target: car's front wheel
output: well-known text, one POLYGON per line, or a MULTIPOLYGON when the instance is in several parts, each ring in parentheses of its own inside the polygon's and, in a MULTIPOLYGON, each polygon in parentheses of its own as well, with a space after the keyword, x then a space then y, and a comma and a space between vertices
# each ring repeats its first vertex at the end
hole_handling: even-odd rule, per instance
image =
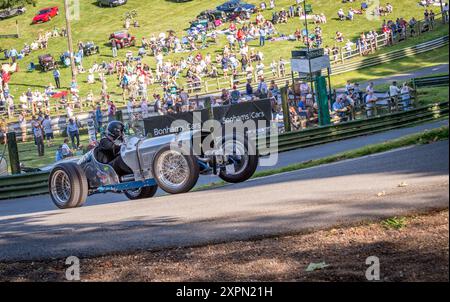
POLYGON ((88 195, 88 183, 84 171, 75 163, 64 163, 56 166, 49 175, 49 190, 52 200, 57 207, 61 209, 64 209, 80 207, 85 203, 88 195))
POLYGON ((222 148, 227 161, 225 169, 221 170, 218 176, 223 180, 230 183, 240 183, 247 180, 253 176, 258 166, 259 158, 255 147, 250 141, 242 139, 233 138, 224 140, 222 148))
POLYGON ((154 159, 153 164, 153 174, 158 186, 166 192, 172 194, 176 194, 189 192, 196 184, 199 176, 199 167, 196 158, 193 156, 188 154, 176 146, 165 146, 159 150, 154 159))

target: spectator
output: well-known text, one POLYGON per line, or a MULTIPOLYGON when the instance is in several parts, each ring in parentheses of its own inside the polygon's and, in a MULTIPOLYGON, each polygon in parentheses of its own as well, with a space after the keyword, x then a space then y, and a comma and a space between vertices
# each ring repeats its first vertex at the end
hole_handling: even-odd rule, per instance
POLYGON ((43 122, 42 120, 42 125, 47 143, 48 147, 51 147, 54 139, 54 135, 52 127, 52 122, 49 116, 47 115, 45 115, 43 122))
POLYGON ((107 102, 108 106, 108 112, 107 110, 108 116, 108 122, 114 121, 116 118, 116 110, 117 110, 115 105, 113 101, 112 100, 108 100, 107 102))
POLYGON ((53 72, 54 79, 56 84, 56 88, 59 89, 61 88, 60 83, 60 75, 61 75, 59 70, 60 69, 56 68, 55 69, 53 72))
POLYGON ((112 54, 113 58, 116 58, 118 54, 117 51, 117 44, 115 39, 111 39, 111 44, 112 54))
POLYGON ((405 83, 404 83, 402 87, 400 92, 402 101, 403 109, 408 110, 411 106, 411 92, 415 91, 405 83))
POLYGON ((260 78, 260 83, 258 85, 257 93, 261 99, 266 99, 268 94, 268 88, 266 83, 265 82, 263 77, 260 78))
POLYGON ((342 96, 338 96, 336 100, 333 105, 333 110, 340 119, 341 121, 345 121, 346 119, 347 109, 345 106, 342 96))
POLYGON ((63 144, 61 145, 61 149, 63 158, 65 158, 73 156, 73 153, 71 149, 68 144, 69 143, 69 139, 67 138, 65 138, 63 144))
POLYGON ((369 91, 366 97, 365 101, 366 107, 366 111, 367 117, 369 117, 373 116, 373 107, 376 106, 376 103, 378 99, 375 95, 373 91, 374 90, 370 91, 369 91))
POLYGON ((27 122, 23 113, 20 113, 18 118, 19 124, 19 126, 21 130, 22 142, 26 142, 27 138, 27 122))
POLYGON ((239 103, 241 96, 241 94, 239 90, 238 91, 236 84, 235 86, 234 84, 233 89, 231 93, 231 104, 235 104, 239 103))
POLYGON ((267 33, 266 32, 264 28, 265 27, 261 27, 259 31, 260 41, 260 47, 265 46, 265 42, 267 33))
POLYGON ((253 91, 252 83, 251 80, 248 80, 246 86, 246 92, 247 96, 252 96, 254 92, 253 91))
POLYGON ((97 128, 97 132, 101 132, 100 131, 102 127, 102 123, 103 115, 100 104, 98 105, 95 112, 95 121, 97 128))
POLYGON ((69 137, 71 141, 73 149, 78 149, 79 147, 80 141, 79 132, 79 128, 76 122, 71 117, 67 126, 67 134, 69 137), (76 139, 76 144, 75 142, 76 139))
POLYGON ((43 131, 41 125, 40 126, 39 122, 36 121, 32 123, 33 127, 33 132, 35 140, 35 143, 37 147, 38 155, 39 156, 41 157, 44 156, 44 142, 43 131))
POLYGON ((443 7, 443 19, 445 23, 448 23, 449 21, 449 3, 445 3, 443 7))
POLYGON ((397 83, 395 80, 389 88, 389 94, 391 102, 391 105, 394 105, 396 102, 399 95, 401 91, 399 87, 398 88, 397 83))
POLYGON ((11 59, 13 64, 17 62, 16 61, 18 57, 18 55, 19 55, 17 50, 14 48, 12 48, 9 52, 9 56, 11 59))

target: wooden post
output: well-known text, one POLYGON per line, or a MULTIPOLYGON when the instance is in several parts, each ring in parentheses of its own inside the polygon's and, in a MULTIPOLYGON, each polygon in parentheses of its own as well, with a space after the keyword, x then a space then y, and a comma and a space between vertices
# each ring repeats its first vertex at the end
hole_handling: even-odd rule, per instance
POLYGON ((288 97, 288 88, 287 86, 281 88, 282 103, 283 115, 285 132, 291 132, 290 114, 289 110, 288 97))
POLYGON ((20 38, 19 28, 19 24, 17 19, 16 22, 16 30, 17 38, 20 38))
POLYGON ((340 52, 341 54, 341 61, 343 64, 345 60, 344 57, 344 52, 342 51, 342 47, 340 52))
POLYGON ((7 132, 8 149, 9 159, 11 168, 11 172, 13 175, 16 174, 20 174, 21 172, 19 156, 17 142, 16 137, 16 133, 14 132, 9 132, 8 134, 7 132))
POLYGON ((72 36, 70 18, 69 0, 64 0, 65 17, 66 21, 67 41, 68 45, 68 49, 70 53, 71 68, 72 76, 72 81, 76 81, 77 70, 75 64, 73 53, 73 47, 72 36))

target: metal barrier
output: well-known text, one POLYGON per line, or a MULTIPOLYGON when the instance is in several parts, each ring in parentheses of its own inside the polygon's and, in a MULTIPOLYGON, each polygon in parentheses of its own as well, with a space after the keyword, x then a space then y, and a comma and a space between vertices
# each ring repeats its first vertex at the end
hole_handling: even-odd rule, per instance
POLYGON ((450 85, 449 84, 449 75, 447 74, 448 75, 434 76, 424 77, 411 79, 412 85, 414 89, 425 87, 446 86, 450 85))
POLYGON ((44 194, 48 193, 48 179, 49 175, 48 172, 41 172, 37 173, 18 175, 6 177, 0 177, 0 199, 6 199, 23 197, 44 194))
MULTIPOLYGON (((314 128, 301 131, 283 134, 279 136, 279 142, 278 151, 283 152, 300 148, 361 136, 412 125, 418 123, 435 120, 449 115, 449 102, 443 102, 406 111, 372 118, 364 120, 351 121, 336 125, 314 128)), ((0 177, 0 199, 7 199, 38 195, 48 193, 48 172, 38 172, 40 173, 26 174, 9 177, 0 177)), ((261 153, 269 151, 266 146, 260 145, 261 153)))
MULTIPOLYGON (((359 136, 366 135, 402 127, 413 125, 419 123, 435 120, 447 116, 449 112, 449 102, 445 102, 418 108, 403 112, 390 114, 363 120, 352 121, 330 126, 318 127, 295 132, 286 133, 279 136, 278 145, 278 151, 283 152, 315 145, 327 143, 359 136)), ((269 150, 266 146, 260 145, 261 152, 268 152, 269 150)))

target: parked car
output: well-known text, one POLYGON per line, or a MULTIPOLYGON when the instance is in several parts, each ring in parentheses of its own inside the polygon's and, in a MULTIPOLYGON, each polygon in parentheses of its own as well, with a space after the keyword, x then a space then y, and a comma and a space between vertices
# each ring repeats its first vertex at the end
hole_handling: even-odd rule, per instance
POLYGON ((48 8, 45 8, 40 10, 33 19, 32 22, 34 24, 47 22, 59 14, 59 8, 57 7, 52 7, 48 8))
POLYGON ((253 12, 255 11, 256 7, 255 5, 246 3, 242 1, 238 0, 231 0, 217 7, 217 10, 226 12, 227 13, 231 13, 235 11, 237 9, 253 12))
POLYGON ((212 23, 216 25, 217 26, 227 21, 227 15, 225 12, 217 10, 207 10, 202 12, 198 15, 194 21, 190 22, 191 23, 191 27, 196 27, 199 25, 206 27, 208 24, 212 23))
POLYGON ((95 45, 95 43, 91 41, 90 41, 86 43, 85 42, 83 49, 83 51, 84 55, 88 56, 99 53, 99 46, 95 45))
POLYGON ((112 33, 110 36, 110 40, 115 40, 118 48, 123 48, 133 46, 137 45, 136 44, 136 38, 135 36, 131 36, 128 32, 124 31, 120 31, 118 32, 112 33))
POLYGON ((56 62, 53 57, 53 56, 49 54, 45 54, 38 57, 39 61, 39 64, 41 68, 44 72, 54 69, 56 66, 56 62))
POLYGON ((20 15, 24 14, 26 12, 26 8, 24 7, 17 7, 15 8, 10 8, 2 10, 0 10, 0 20, 2 20, 20 15))
POLYGON ((123 5, 127 3, 127 0, 97 0, 97 2, 98 6, 102 7, 104 6, 113 7, 123 5))
POLYGON ((258 155, 255 151, 255 147, 236 136, 219 138, 218 143, 211 152, 196 156, 181 147, 187 145, 198 135, 205 139, 204 134, 199 131, 194 133, 188 132, 183 132, 162 137, 150 138, 131 137, 122 145, 121 156, 124 162, 136 173, 119 177, 112 166, 100 163, 97 159, 98 148, 87 153, 81 158, 68 159, 52 167, 49 179, 49 190, 51 198, 56 206, 63 209, 81 207, 89 195, 111 192, 125 194, 130 200, 149 198, 154 196, 158 187, 170 194, 188 193, 196 184, 200 174, 205 175, 217 174, 223 180, 230 183, 237 183, 247 181, 254 173, 258 165, 258 155))

